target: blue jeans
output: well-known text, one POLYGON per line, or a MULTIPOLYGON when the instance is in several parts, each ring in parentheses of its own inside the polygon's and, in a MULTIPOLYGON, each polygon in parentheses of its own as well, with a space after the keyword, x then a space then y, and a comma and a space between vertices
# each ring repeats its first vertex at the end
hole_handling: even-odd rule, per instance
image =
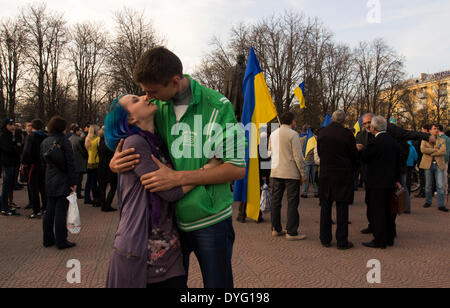
POLYGON ((439 168, 438 165, 433 163, 429 169, 425 171, 425 175, 426 185, 425 190, 426 198, 426 202, 431 205, 432 203, 433 192, 432 189, 433 177, 435 178, 437 191, 438 195, 438 204, 439 208, 445 208, 444 199, 444 171, 439 168))
MULTIPOLYGON (((234 230, 232 224, 232 217, 217 224, 204 229, 191 232, 180 232, 180 236, 185 269, 187 274, 189 271, 190 252, 194 252, 198 260, 201 270, 205 288, 234 288, 231 259, 232 259, 232 253, 235 236, 234 230)), ((186 283, 188 278, 186 274, 186 283)))
POLYGON ((14 189, 16 181, 15 179, 16 169, 15 167, 2 167, 3 177, 2 189, 1 204, 1 210, 7 212, 11 209, 9 207, 8 196, 13 189, 14 189))
POLYGON ((314 194, 317 195, 318 193, 318 186, 316 182, 316 176, 317 166, 313 164, 312 165, 308 164, 306 164, 305 167, 306 171, 307 181, 304 185, 303 183, 302 195, 307 195, 309 190, 310 179, 312 181, 314 190, 314 194))

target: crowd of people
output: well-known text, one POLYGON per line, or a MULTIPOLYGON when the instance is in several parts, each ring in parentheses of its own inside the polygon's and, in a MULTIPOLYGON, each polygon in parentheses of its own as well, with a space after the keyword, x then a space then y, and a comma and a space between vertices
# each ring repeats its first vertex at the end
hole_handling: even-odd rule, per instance
POLYGON ((24 131, 20 123, 16 123, 13 119, 7 118, 2 121, 0 137, 0 162, 2 179, 1 202, 1 216, 21 216, 16 210, 21 207, 14 203, 14 191, 22 189, 26 186, 28 195, 28 204, 23 207, 32 210, 32 214, 28 215, 29 219, 43 219, 44 246, 49 247, 55 245, 61 249, 72 247, 75 245, 67 241, 66 219, 68 204, 67 196, 72 192, 76 192, 78 199, 84 199, 84 203, 99 207, 106 212, 117 211, 111 206, 115 195, 117 186, 117 175, 112 173, 108 165, 114 153, 105 144, 103 130, 95 125, 87 125, 83 128, 76 124, 68 126, 66 121, 59 117, 53 117, 46 125, 41 119, 35 119, 25 124, 24 131), (86 184, 83 190, 83 176, 87 174, 86 184), (53 156, 58 157, 59 161, 50 161, 53 156), (61 158, 56 156, 59 150, 62 154, 61 158), (106 195, 108 183, 110 187, 108 195, 106 195))
POLYGON ((310 127, 306 124, 300 132, 295 131, 296 125, 293 114, 289 112, 281 116, 281 128, 272 133, 269 145, 269 153, 280 153, 271 158, 278 163, 272 165, 271 175, 272 195, 272 236, 285 236, 289 240, 299 240, 307 238, 305 234, 298 234, 298 209, 301 184, 302 186, 301 198, 308 198, 309 181, 314 184, 314 197, 319 199, 321 208, 320 239, 324 247, 330 247, 332 240, 332 204, 336 203, 337 228, 336 232, 337 248, 343 250, 353 248, 354 244, 348 241, 349 207, 354 201, 354 191, 358 190, 359 181, 366 191, 365 200, 367 211, 368 227, 360 231, 364 234, 373 234, 374 240, 362 245, 373 248, 385 248, 393 245, 396 237, 396 215, 392 213, 390 202, 395 190, 402 188, 406 190, 406 198, 407 208, 404 214, 411 214, 411 203, 410 199, 412 170, 418 165, 422 174, 420 182, 423 191, 416 197, 426 197, 425 209, 431 207, 433 195, 436 191, 439 211, 448 212, 445 199, 448 194, 448 168, 450 149, 450 140, 449 133, 445 134, 443 126, 438 124, 425 125, 420 132, 409 131, 387 122, 385 118, 369 113, 362 116, 363 130, 355 137, 353 132, 344 126, 346 116, 343 111, 336 111, 332 117, 332 123, 319 131, 316 144, 308 149, 308 153, 302 153, 310 127), (288 206, 287 215, 288 220, 286 231, 282 230, 280 219, 281 199, 287 189, 288 206), (270 143, 278 145, 276 149, 270 147, 270 143), (279 142, 274 142, 275 137, 279 142))
MULTIPOLYGON (((220 135, 219 144, 228 146, 215 147, 212 154, 202 151, 194 156, 178 156, 171 152, 182 145, 172 131, 183 125, 195 133, 199 119, 207 124, 207 133, 199 136, 204 143, 213 138, 214 125, 226 126, 237 122, 232 105, 223 95, 201 85, 189 75, 184 75, 181 60, 167 48, 157 47, 145 52, 136 64, 133 79, 147 95, 143 96, 128 94, 121 95, 113 102, 102 129, 93 124, 82 128, 75 124, 66 132, 67 122, 59 117, 53 117, 46 126, 38 119, 26 124, 26 137, 12 119, 3 119, 0 143, 3 183, 1 201, 2 215, 16 216, 12 196, 20 173, 28 184, 30 205, 34 213, 28 217, 34 219, 43 216, 43 243, 45 247, 56 246, 61 249, 73 247, 74 243, 67 241, 66 217, 68 205, 67 196, 73 192, 88 205, 101 206, 103 211, 114 211, 111 205, 117 189, 120 208, 120 220, 113 244, 106 282, 107 287, 187 288, 190 254, 196 254, 201 270, 204 286, 208 288, 230 288, 234 286, 231 260, 235 236, 232 220, 233 195, 229 184, 246 176, 246 159, 233 154, 246 143, 243 132, 220 135), (87 177, 83 195, 82 183, 85 173, 87 177), (106 196, 107 185, 111 190, 106 196)), ((344 250, 355 246, 348 240, 349 206, 354 201, 355 183, 359 173, 366 190, 367 218, 370 225, 361 232, 375 236, 372 241, 363 243, 366 247, 383 248, 394 245, 396 234, 395 217, 389 209, 389 200, 396 188, 408 187, 408 174, 421 152, 420 166, 424 171, 424 192, 427 198, 425 207, 432 206, 433 178, 437 189, 439 210, 446 212, 443 195, 448 194, 447 178, 450 144, 440 125, 434 125, 426 132, 419 133, 408 131, 387 122, 383 117, 370 114, 363 115, 364 130, 357 136, 344 126, 346 114, 339 110, 332 115, 332 123, 318 132, 316 147, 304 147, 304 140, 296 130, 295 116, 290 112, 280 115, 281 127, 270 134, 268 146, 272 166, 271 170, 261 170, 261 184, 270 185, 272 190, 271 225, 272 237, 285 236, 288 241, 304 240, 307 235, 300 233, 299 209, 300 197, 308 198, 309 182, 313 183, 314 197, 319 198, 321 207, 320 240, 324 247, 332 246, 332 204, 337 203, 337 248, 344 250), (287 226, 284 231, 281 222, 281 205, 285 189, 288 197, 287 226), (410 141, 420 142, 420 150, 415 155, 410 141)), ((184 147, 195 152, 194 139, 190 135, 181 142, 184 147)), ((245 222, 245 206, 241 206, 238 221, 245 222)))

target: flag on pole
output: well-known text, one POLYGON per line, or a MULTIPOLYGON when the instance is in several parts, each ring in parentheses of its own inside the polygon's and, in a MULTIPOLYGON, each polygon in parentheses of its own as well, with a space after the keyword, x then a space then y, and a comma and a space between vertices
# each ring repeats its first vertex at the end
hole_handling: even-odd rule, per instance
POLYGON ((243 83, 244 101, 242 116, 242 123, 245 127, 250 123, 254 124, 251 129, 245 131, 247 141, 249 146, 246 150, 246 159, 247 167, 245 179, 234 182, 234 201, 247 202, 247 216, 258 222, 260 206, 260 197, 259 160, 258 152, 259 138, 259 126, 266 124, 272 120, 277 116, 277 112, 255 53, 253 47, 250 51, 243 83))
POLYGON ((313 133, 311 129, 309 127, 308 132, 308 134, 305 141, 303 152, 305 158, 311 150, 312 150, 317 146, 317 142, 316 138, 313 133))
POLYGON ((322 128, 324 128, 331 124, 332 120, 332 118, 328 113, 325 118, 321 127, 322 128))
POLYGON ((304 83, 303 81, 294 91, 294 93, 298 99, 300 103, 300 109, 302 109, 306 108, 305 92, 304 83))
POLYGON ((354 127, 355 131, 355 137, 357 136, 360 131, 361 133, 363 126, 362 121, 362 119, 363 121, 362 116, 355 125, 354 127))

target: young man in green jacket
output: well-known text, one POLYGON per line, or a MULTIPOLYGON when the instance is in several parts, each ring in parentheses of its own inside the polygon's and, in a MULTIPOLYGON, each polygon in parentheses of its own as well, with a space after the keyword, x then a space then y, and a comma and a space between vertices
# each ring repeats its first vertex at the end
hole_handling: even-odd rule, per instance
MULTIPOLYGON (((168 147, 173 164, 174 170, 167 167, 154 158, 160 169, 141 178, 142 184, 152 192, 165 191, 177 186, 193 185, 197 187, 177 203, 176 216, 181 235, 186 272, 188 272, 190 252, 194 252, 200 264, 205 288, 233 288, 233 279, 231 261, 234 238, 234 232, 231 219, 233 198, 229 182, 245 177, 245 138, 243 130, 237 123, 232 105, 224 96, 217 92, 202 86, 189 76, 183 74, 182 63, 176 55, 161 46, 148 51, 139 59, 134 72, 134 80, 146 92, 147 96, 159 109, 155 119, 157 131, 168 147), (224 163, 210 169, 201 169, 212 158, 220 159, 224 163)), ((131 170, 139 158, 129 150, 121 152, 120 144, 110 165, 113 171, 121 173, 131 170)))

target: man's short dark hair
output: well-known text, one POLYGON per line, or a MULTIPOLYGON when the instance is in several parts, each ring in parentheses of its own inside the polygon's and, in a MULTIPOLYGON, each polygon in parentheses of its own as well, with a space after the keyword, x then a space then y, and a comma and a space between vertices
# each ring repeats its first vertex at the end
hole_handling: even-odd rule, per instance
POLYGON ((288 111, 288 112, 283 113, 280 118, 281 124, 286 125, 291 125, 295 117, 293 113, 288 111))
POLYGON ((140 57, 135 66, 133 74, 133 78, 136 83, 140 84, 151 83, 166 86, 174 76, 178 76, 183 77, 183 67, 180 59, 173 53, 169 50, 163 47, 156 47, 146 52, 140 57))
POLYGON ((36 130, 42 130, 46 127, 45 126, 44 122, 40 119, 33 119, 31 123, 31 127, 36 130))
POLYGON ((439 129, 439 126, 441 125, 437 124, 432 124, 430 128, 431 130, 434 126, 435 127, 439 129))
POLYGON ((431 130, 432 126, 429 124, 425 124, 421 127, 424 129, 428 131, 431 130))
POLYGON ((67 121, 61 117, 59 116, 55 116, 51 118, 47 126, 48 126, 48 132, 52 134, 59 134, 64 132, 65 129, 66 131, 67 125, 67 121))
POLYGON ((443 125, 440 124, 438 125, 437 126, 440 132, 444 132, 444 128, 443 125))

